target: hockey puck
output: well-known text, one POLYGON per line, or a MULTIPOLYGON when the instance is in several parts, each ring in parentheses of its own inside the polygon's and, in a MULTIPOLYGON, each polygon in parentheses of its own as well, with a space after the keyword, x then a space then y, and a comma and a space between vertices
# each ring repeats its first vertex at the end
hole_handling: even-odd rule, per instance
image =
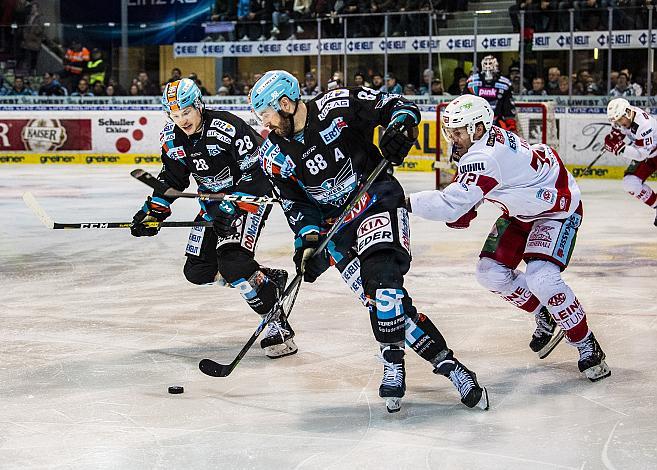
POLYGON ((180 394, 184 393, 184 388, 181 386, 169 386, 168 389, 168 393, 173 394, 180 394))

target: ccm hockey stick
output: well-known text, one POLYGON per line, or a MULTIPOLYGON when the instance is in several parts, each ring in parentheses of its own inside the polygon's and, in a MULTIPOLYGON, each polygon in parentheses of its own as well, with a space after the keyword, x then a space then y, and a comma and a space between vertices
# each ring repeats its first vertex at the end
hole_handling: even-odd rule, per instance
MULTIPOLYGON (((274 307, 262 320, 254 332, 245 345, 230 364, 221 364, 210 359, 204 359, 200 361, 199 368, 204 374, 215 377, 225 377, 229 375, 248 351, 269 322, 276 320, 282 315, 289 316, 290 313, 300 287, 303 275, 298 273, 286 288, 274 307), (287 304, 287 312, 284 310, 287 304)), ((388 166, 388 160, 382 160, 369 176, 358 193, 350 202, 325 236, 323 240, 312 255, 315 256, 323 251, 337 231, 341 228, 342 224, 346 218, 358 204, 377 178, 388 166)))
POLYGON ((281 201, 279 199, 267 196, 257 196, 237 195, 222 193, 190 193, 178 191, 161 181, 151 174, 141 169, 136 169, 130 172, 130 175, 167 197, 178 198, 197 198, 201 200, 229 201, 239 203, 262 205, 273 204, 281 201))
MULTIPOLYGON (((23 194, 23 199, 25 203, 34 213, 45 226, 50 229, 112 229, 116 228, 123 229, 129 229, 133 222, 92 222, 70 223, 62 223, 56 222, 49 216, 38 202, 32 193, 27 192, 23 194)), ((183 221, 159 222, 153 221, 151 222, 142 222, 147 227, 177 227, 212 226, 212 222, 201 221, 197 222, 191 221, 183 221)))

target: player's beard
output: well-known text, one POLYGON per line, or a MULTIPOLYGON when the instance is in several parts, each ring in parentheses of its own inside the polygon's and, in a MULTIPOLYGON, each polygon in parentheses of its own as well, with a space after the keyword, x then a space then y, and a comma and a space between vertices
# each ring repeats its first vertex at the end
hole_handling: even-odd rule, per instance
POLYGON ((281 118, 279 124, 272 129, 278 136, 286 138, 290 136, 292 132, 292 124, 288 118, 281 118))

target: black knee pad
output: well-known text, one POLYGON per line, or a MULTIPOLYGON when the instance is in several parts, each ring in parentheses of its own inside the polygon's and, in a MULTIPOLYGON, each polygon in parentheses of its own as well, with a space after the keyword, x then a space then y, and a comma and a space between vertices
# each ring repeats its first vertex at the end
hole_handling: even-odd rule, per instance
POLYGON ((403 265, 395 261, 396 252, 392 250, 383 250, 372 253, 361 260, 361 276, 366 296, 369 300, 370 319, 375 338, 381 343, 388 344, 399 344, 404 342, 404 327, 406 315, 416 313, 411 300, 403 286, 403 275, 402 271, 403 265))
POLYGON ((259 264, 255 261, 252 253, 244 249, 238 245, 225 245, 217 251, 218 263, 218 271, 225 280, 231 284, 241 279, 247 279, 259 268, 259 264))
POLYGON ((217 265, 203 261, 203 260, 196 257, 188 256, 183 269, 184 277, 190 282, 194 284, 201 285, 214 282, 217 274, 217 265))
POLYGON ((438 329, 428 317, 414 310, 414 314, 407 316, 406 323, 406 341, 415 352, 424 359, 434 364, 444 353, 448 349, 444 338, 438 329))

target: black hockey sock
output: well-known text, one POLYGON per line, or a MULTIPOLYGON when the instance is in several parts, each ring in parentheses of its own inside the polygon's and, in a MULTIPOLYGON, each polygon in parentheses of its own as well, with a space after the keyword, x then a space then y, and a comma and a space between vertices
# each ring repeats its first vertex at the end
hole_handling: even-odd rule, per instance
POLYGON ((407 315, 405 328, 406 332, 406 340, 410 347, 421 357, 429 362, 434 363, 438 355, 443 351, 448 349, 444 338, 436 327, 427 316, 418 312, 413 308, 415 315, 407 315))

